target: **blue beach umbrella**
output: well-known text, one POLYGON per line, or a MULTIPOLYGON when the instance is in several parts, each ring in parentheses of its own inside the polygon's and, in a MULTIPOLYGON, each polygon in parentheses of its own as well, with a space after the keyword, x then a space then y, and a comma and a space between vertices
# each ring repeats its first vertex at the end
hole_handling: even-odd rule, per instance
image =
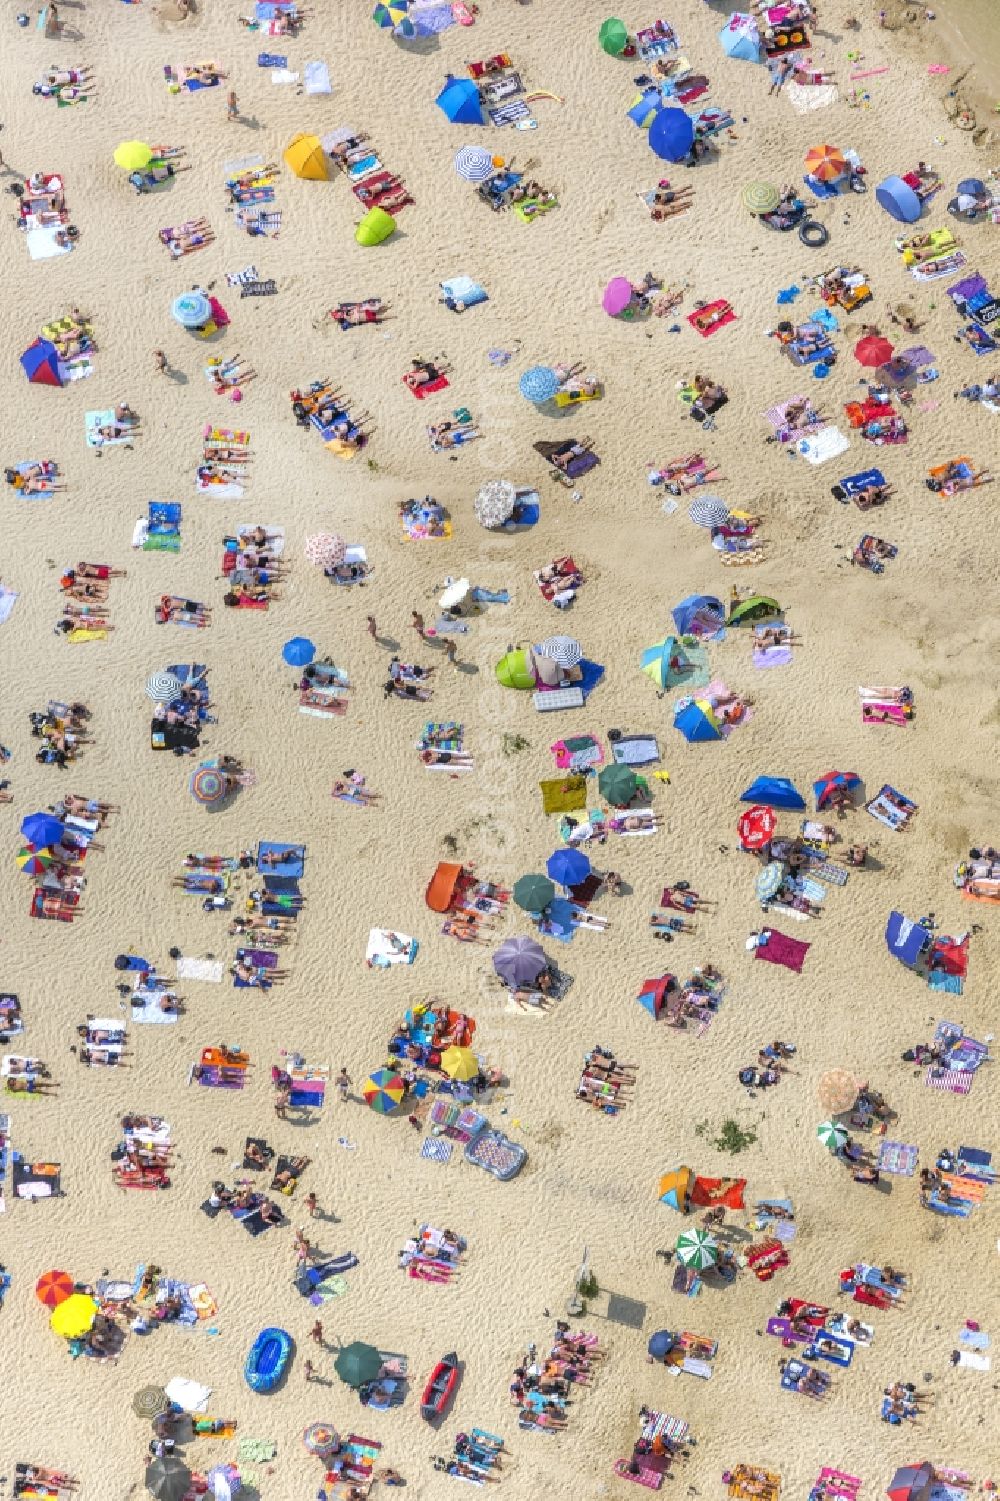
POLYGON ((673 1348, 676 1342, 676 1338, 672 1332, 667 1330, 659 1330, 652 1334, 647 1345, 647 1353, 655 1359, 663 1359, 673 1348))
POLYGON ((171 312, 174 319, 183 327, 190 330, 198 328, 209 322, 212 316, 212 308, 208 297, 202 292, 194 291, 177 296, 172 305, 171 312))
POLYGON ((297 636, 286 642, 282 649, 282 658, 288 665, 296 667, 306 666, 314 660, 316 649, 314 643, 306 637, 297 636))
POLYGON ((648 136, 650 148, 661 159, 674 163, 680 162, 688 155, 694 140, 694 124, 692 119, 683 109, 676 107, 665 107, 657 112, 650 126, 648 136))
POLYGON ((541 404, 553 398, 559 389, 561 383, 555 371, 549 367, 538 365, 526 370, 519 380, 519 390, 521 395, 534 404, 541 404))
POLYGON ((552 881, 564 887, 571 888, 581 885, 591 873, 591 863, 588 857, 578 850, 571 848, 560 848, 549 857, 546 864, 546 872, 552 881))
POLYGON ((26 842, 40 848, 60 843, 65 831, 63 824, 56 817, 44 812, 38 812, 26 816, 22 821, 20 831, 26 842))

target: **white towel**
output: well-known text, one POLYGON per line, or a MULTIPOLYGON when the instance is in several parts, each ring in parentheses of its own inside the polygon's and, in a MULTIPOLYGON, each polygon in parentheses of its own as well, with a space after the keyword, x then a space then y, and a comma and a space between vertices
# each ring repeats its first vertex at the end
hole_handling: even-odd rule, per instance
POLYGON ((167 1397, 184 1411, 206 1413, 208 1409, 208 1402, 213 1390, 187 1378, 175 1377, 164 1388, 167 1397))
POLYGON ((850 446, 849 438, 833 426, 823 428, 820 432, 800 440, 796 446, 799 453, 812 465, 819 465, 847 451, 850 446))
POLYGON ((323 60, 306 62, 303 69, 304 88, 306 95, 329 95, 332 91, 331 81, 327 65, 323 60))
POLYGON ((784 86, 783 92, 797 113, 803 114, 827 107, 835 103, 838 98, 838 89, 836 85, 802 85, 791 81, 784 86))
POLYGON ((9 590, 0 585, 0 626, 9 619, 18 596, 16 592, 9 590))
POLYGON ((962 1351, 957 1362, 958 1367, 981 1371, 989 1371, 991 1367, 991 1358, 972 1351, 962 1351))
POLYGON ((178 979, 202 981, 208 983, 221 983, 224 976, 224 964, 217 961, 182 957, 177 960, 176 968, 178 979))

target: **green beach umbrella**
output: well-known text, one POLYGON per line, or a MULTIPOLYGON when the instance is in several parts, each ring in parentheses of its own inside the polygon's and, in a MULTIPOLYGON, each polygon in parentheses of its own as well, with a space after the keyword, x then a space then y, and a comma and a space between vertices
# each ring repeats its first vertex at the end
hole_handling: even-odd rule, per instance
POLYGON ((833 1152, 839 1152, 846 1142, 849 1134, 846 1128, 840 1124, 831 1120, 821 1122, 815 1131, 819 1140, 833 1152))
POLYGON ((692 1229, 682 1234, 678 1239, 675 1247, 678 1260, 684 1265, 699 1271, 704 1270, 716 1264, 719 1250, 717 1243, 709 1233, 700 1229, 692 1229))
POLYGON ((741 193, 741 202, 751 215, 758 215, 772 212, 777 208, 780 201, 779 191, 772 184, 760 181, 754 181, 745 185, 741 193))
POLYGON ((538 874, 526 874, 515 882, 512 894, 517 905, 529 913, 542 913, 555 898, 555 888, 553 882, 545 876, 538 874))
POLYGON ((598 40, 601 47, 608 55, 619 56, 628 44, 629 38, 628 29, 620 19, 612 17, 605 20, 600 27, 598 40))
POLYGON ((382 1368, 383 1360, 378 1350, 372 1345, 357 1340, 339 1349, 333 1368, 344 1383, 355 1389, 377 1378, 382 1368))
POLYGON ((638 778, 631 768, 618 764, 613 764, 606 767, 599 773, 598 787, 601 794, 612 806, 625 807, 630 804, 638 789, 638 778))

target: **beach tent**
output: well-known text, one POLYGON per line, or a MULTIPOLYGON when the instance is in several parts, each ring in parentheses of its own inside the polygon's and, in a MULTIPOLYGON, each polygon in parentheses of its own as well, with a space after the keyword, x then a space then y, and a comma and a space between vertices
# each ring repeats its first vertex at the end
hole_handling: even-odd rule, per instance
POLYGON ((444 86, 435 101, 450 122, 471 125, 481 125, 485 124, 478 87, 471 79, 463 79, 448 75, 444 86))
POLYGON ((716 717, 711 702, 703 699, 691 699, 674 717, 674 728, 680 732, 689 743, 721 739, 722 735, 720 722, 716 717))
POLYGON ((510 650, 495 667, 496 677, 503 687, 521 690, 530 690, 536 687, 536 678, 528 656, 524 650, 510 650))
POLYGON ((967 935, 961 942, 945 936, 934 940, 928 959, 928 968, 963 978, 967 975, 968 965, 968 949, 969 939, 967 935))
POLYGON ((822 775, 813 785, 817 812, 825 807, 833 795, 842 789, 853 792, 861 786, 861 777, 855 772, 830 770, 822 775))
POLYGON ((59 369, 59 357, 55 346, 48 340, 36 339, 20 357, 20 363, 30 383, 61 387, 65 384, 59 369))
POLYGON ((364 216, 356 228, 355 241, 360 245, 370 247, 380 244, 392 235, 396 227, 395 220, 392 215, 374 205, 364 216))
POLYGON ((684 110, 678 107, 665 107, 658 111, 649 127, 649 145, 656 156, 669 162, 676 163, 683 161, 690 151, 694 140, 694 121, 684 110))
POLYGON ((889 916, 885 931, 885 941, 890 954, 908 967, 914 966, 931 942, 931 936, 927 929, 912 921, 894 909, 889 916))
POLYGON ((314 135, 301 133, 295 136, 283 154, 283 161, 297 177, 309 180, 327 180, 329 176, 326 156, 320 139, 314 135))
POLYGON ((659 1200, 675 1210, 685 1212, 690 1188, 694 1175, 691 1169, 684 1166, 664 1175, 660 1181, 658 1191, 659 1200))
POLYGON ((763 804, 770 807, 794 810, 806 810, 805 801, 789 779, 780 777, 760 776, 739 796, 741 801, 763 804))
POLYGON ((692 595, 682 600, 671 612, 678 633, 682 636, 692 634, 713 635, 725 624, 725 611, 722 601, 712 596, 692 595))
POLYGON ((649 978, 643 981, 640 991, 636 998, 638 1002, 655 1020, 659 1018, 664 1008, 668 994, 677 986, 676 977, 671 974, 665 974, 657 978, 649 978))
POLYGON ((600 27, 598 39, 600 47, 610 56, 620 56, 629 43, 629 35, 627 27, 620 19, 612 17, 605 20, 600 27))
POLYGON ((450 909, 453 901, 457 884, 462 875, 463 867, 461 863, 440 861, 425 891, 425 900, 428 907, 434 912, 445 913, 450 909))
POLYGON ((665 690, 682 682, 692 670, 693 665, 676 636, 668 636, 643 651, 641 659, 641 672, 652 680, 658 689, 665 690))
POLYGON ((914 223, 921 217, 922 203, 916 192, 901 177, 893 175, 883 180, 875 189, 876 202, 894 219, 903 223, 914 223))
POLYGON ((902 1466, 895 1473, 886 1491, 889 1501, 921 1501, 927 1494, 934 1480, 934 1470, 931 1464, 926 1462, 902 1466))
POLYGON ((719 33, 719 40, 724 54, 731 59, 760 63, 763 59, 761 46, 754 15, 737 12, 731 15, 727 23, 719 33))
POLYGON ((768 596, 754 595, 733 605, 730 611, 728 624, 737 625, 770 617, 782 615, 782 608, 776 600, 768 596))

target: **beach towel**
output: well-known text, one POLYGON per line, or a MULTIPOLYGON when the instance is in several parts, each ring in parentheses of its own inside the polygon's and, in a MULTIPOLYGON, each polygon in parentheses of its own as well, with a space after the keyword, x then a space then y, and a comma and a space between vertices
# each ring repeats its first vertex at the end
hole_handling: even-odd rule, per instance
POLYGON ((74 248, 72 242, 59 244, 57 238, 62 226, 27 228, 25 238, 29 256, 33 260, 41 260, 68 254, 74 248))
POLYGON ((530 111, 527 104, 522 99, 514 99, 495 107, 489 108, 488 113, 492 124, 496 127, 502 127, 530 117, 530 111))
POLYGON ((370 932, 366 949, 366 961, 369 967, 384 968, 401 964, 409 965, 413 963, 419 946, 415 938, 397 931, 373 928, 370 932))
POLYGON ((323 60, 305 62, 303 69, 303 83, 305 95, 326 95, 332 93, 332 88, 328 66, 323 60))
POLYGON ((959 1352, 959 1359, 952 1363, 960 1368, 982 1371, 989 1371, 991 1367, 991 1357, 967 1350, 959 1352))
POLYGON ((0 584, 0 625, 6 623, 12 612, 18 596, 16 592, 0 584))
POLYGON ((646 1468, 640 1464, 634 1473, 629 1469, 629 1461, 624 1458, 620 1458, 613 1464, 613 1471, 618 1477, 657 1491, 663 1483, 663 1474, 659 1471, 646 1468))
POLYGON ((705 305, 687 316, 687 321, 703 338, 707 338, 737 318, 736 314, 728 300, 721 298, 705 305))
POLYGON ((804 114, 828 107, 838 101, 839 93, 836 84, 803 85, 790 80, 783 88, 784 96, 788 99, 796 113, 804 114))
POLYGON ((635 734, 623 735, 611 742, 611 752, 614 763, 633 767, 653 764, 661 759, 656 736, 635 734))
POLYGON ((552 744, 550 749, 554 756, 556 768, 574 773, 581 773, 586 769, 602 765, 604 760, 603 748, 595 737, 586 734, 578 737, 567 737, 552 744))
POLYGON ((444 1138, 431 1136, 424 1139, 421 1147, 420 1154, 423 1158, 440 1163, 448 1163, 453 1151, 453 1142, 444 1138))
POLYGON ((176 962, 177 979, 194 980, 210 983, 221 983, 224 977, 225 967, 221 961, 198 959, 182 956, 176 962))
POLYGON ((756 959, 786 967, 797 973, 801 972, 810 944, 792 938, 772 929, 765 944, 758 944, 755 948, 754 955, 756 959))
POLYGON ((919 1152, 918 1146, 894 1141, 884 1140, 879 1144, 878 1163, 878 1170, 901 1176, 912 1176, 916 1169, 919 1152))
POLYGON ((587 780, 581 775, 571 775, 566 777, 541 781, 539 785, 542 795, 543 811, 547 814, 560 814, 585 810, 587 805, 587 780))
POLYGON ((164 992, 136 989, 132 994, 130 1001, 131 1019, 138 1024, 175 1024, 178 1019, 178 1012, 170 1010, 163 1010, 160 1004, 164 992))
POLYGON ((937 1065, 932 1065, 926 1070, 925 1083, 930 1088, 959 1095, 966 1095, 970 1093, 975 1076, 973 1072, 962 1070, 942 1069, 937 1065))
POLYGON ((171 1402, 176 1404, 183 1412, 203 1414, 207 1412, 209 1399, 212 1394, 212 1389, 193 1380, 177 1376, 171 1379, 164 1388, 165 1393, 171 1402))
POLYGON ((835 427, 824 427, 821 431, 799 439, 796 445, 797 451, 812 465, 819 465, 845 452, 850 446, 850 439, 835 427))

